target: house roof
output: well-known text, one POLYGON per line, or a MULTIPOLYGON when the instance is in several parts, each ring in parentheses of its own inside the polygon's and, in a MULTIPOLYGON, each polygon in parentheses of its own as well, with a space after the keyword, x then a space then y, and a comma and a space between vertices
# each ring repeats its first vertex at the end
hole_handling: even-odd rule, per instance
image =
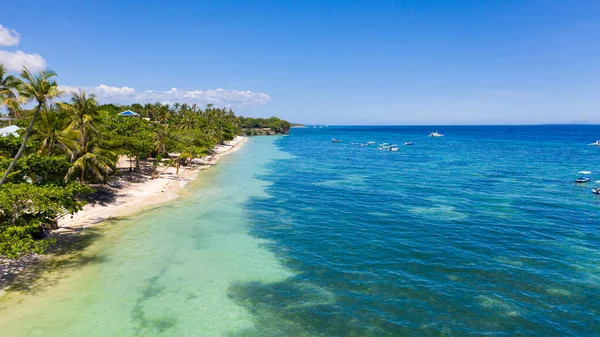
POLYGON ((15 125, 11 125, 3 128, 0 128, 0 137, 5 137, 9 135, 19 136, 18 130, 22 129, 21 128, 15 125))
POLYGON ((125 110, 127 111, 124 111, 118 114, 120 116, 132 116, 137 117, 141 115, 137 113, 130 110, 125 110))

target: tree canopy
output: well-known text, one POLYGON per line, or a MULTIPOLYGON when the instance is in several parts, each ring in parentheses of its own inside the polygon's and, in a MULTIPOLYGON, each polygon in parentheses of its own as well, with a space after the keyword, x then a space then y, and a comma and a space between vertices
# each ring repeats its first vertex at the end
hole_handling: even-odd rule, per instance
MULTIPOLYGON (((79 211, 86 204, 80 196, 94 191, 93 185, 106 183, 112 176, 119 173, 117 165, 119 156, 127 156, 137 164, 129 170, 138 170, 140 160, 150 157, 158 159, 171 157, 170 163, 176 163, 178 173, 180 164, 194 158, 209 154, 216 145, 231 140, 249 128, 268 128, 277 133, 287 133, 291 124, 275 117, 264 119, 237 117, 231 108, 218 108, 208 103, 203 109, 195 104, 179 103, 172 104, 154 103, 123 105, 99 104, 94 96, 81 91, 68 94, 60 92, 54 71, 44 71, 34 75, 25 68, 19 77, 8 74, 0 64, 0 107, 6 107, 10 115, 18 117, 17 125, 22 127, 20 137, 12 136, 0 137, 0 203, 0 256, 12 258, 31 252, 43 252, 51 241, 48 231, 57 228, 57 219, 61 216, 79 211), (141 117, 126 117, 117 115, 126 109, 139 113, 141 117)), ((153 178, 161 173, 154 171, 153 178)))

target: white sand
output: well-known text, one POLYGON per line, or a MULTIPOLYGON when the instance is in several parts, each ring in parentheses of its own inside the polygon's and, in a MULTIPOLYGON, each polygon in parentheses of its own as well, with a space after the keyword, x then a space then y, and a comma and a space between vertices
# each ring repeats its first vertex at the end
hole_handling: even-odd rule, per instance
MULTIPOLYGON (((115 200, 108 203, 98 203, 85 205, 82 210, 72 216, 68 215, 59 220, 59 228, 54 232, 59 233, 79 231, 93 225, 112 218, 129 215, 138 212, 145 207, 172 200, 180 196, 176 193, 189 182, 195 180, 199 171, 217 163, 223 156, 237 150, 248 138, 239 136, 225 145, 219 145, 214 148, 214 155, 199 159, 193 161, 201 166, 193 167, 180 167, 179 176, 175 176, 176 168, 171 166, 158 178, 153 180, 149 179, 139 183, 128 183, 117 191, 115 200)), ((160 167, 158 172, 162 172, 164 168, 160 167)))

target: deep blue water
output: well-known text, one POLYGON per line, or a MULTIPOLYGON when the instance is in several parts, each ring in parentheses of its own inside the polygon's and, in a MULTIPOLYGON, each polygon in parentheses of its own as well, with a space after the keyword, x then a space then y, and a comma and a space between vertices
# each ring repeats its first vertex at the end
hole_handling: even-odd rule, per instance
POLYGON ((548 126, 365 127, 339 127, 295 129, 276 143, 279 148, 294 157, 273 163, 269 174, 260 178, 272 183, 267 190, 272 198, 256 198, 246 205, 246 214, 253 222, 252 235, 270 240, 269 248, 298 275, 283 282, 242 284, 232 288, 230 295, 256 315, 257 336, 474 336, 600 336, 600 197, 591 194, 592 183, 580 186, 573 183, 577 170, 597 171, 596 180, 600 180, 600 147, 586 146, 600 137, 600 126, 548 126), (353 143, 368 141, 395 143, 413 141, 415 146, 401 146, 398 152, 378 151, 375 146, 361 147, 353 143), (446 136, 442 138, 427 138, 428 133, 437 129, 446 136), (332 144, 331 138, 341 139, 342 143, 332 144))

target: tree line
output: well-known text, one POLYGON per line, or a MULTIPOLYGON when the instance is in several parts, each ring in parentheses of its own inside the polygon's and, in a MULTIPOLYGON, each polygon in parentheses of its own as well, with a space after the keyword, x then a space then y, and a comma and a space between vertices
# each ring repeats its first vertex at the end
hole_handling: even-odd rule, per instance
POLYGON ((239 117, 240 125, 242 129, 244 134, 248 135, 261 134, 265 134, 264 130, 265 131, 272 131, 271 134, 284 134, 288 133, 292 125, 291 123, 285 120, 280 119, 276 117, 264 118, 259 118, 239 117))
MULTIPOLYGON (((159 176, 158 163, 161 159, 172 157, 168 163, 177 167, 185 161, 209 154, 215 145, 234 139, 251 119, 236 116, 231 108, 219 108, 209 104, 202 108, 194 104, 135 104, 124 106, 98 103, 94 96, 81 91, 69 94, 61 92, 52 70, 33 74, 25 68, 19 76, 9 75, 0 63, 0 107, 4 106, 10 115, 17 117, 16 125, 22 128, 19 136, 0 137, 0 221, 0 256, 15 258, 24 253, 44 251, 53 240, 47 233, 57 227, 57 217, 79 211, 85 205, 80 196, 94 191, 93 184, 106 183, 109 178, 117 173, 118 156, 128 156, 131 160, 130 170, 139 169, 140 159, 155 158, 152 178, 159 176), (141 118, 118 116, 125 109, 141 114, 141 118), (54 102, 65 95, 68 100, 61 102, 54 102)), ((286 130, 285 121, 268 119, 258 125, 276 126, 282 132, 286 130)))

